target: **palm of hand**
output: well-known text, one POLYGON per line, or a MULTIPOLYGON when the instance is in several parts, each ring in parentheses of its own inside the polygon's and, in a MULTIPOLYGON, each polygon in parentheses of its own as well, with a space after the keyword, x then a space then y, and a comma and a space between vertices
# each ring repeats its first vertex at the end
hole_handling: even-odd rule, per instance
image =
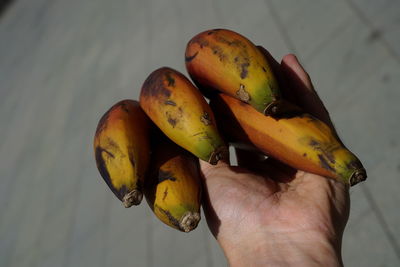
POLYGON ((202 167, 208 192, 206 210, 207 221, 212 232, 217 238, 236 238, 238 233, 245 235, 251 235, 254 229, 261 229, 265 233, 270 235, 277 234, 286 234, 316 232, 332 238, 343 230, 348 217, 348 192, 341 183, 312 174, 300 171, 290 174, 285 174, 276 170, 269 172, 268 177, 237 167, 233 167, 221 162, 218 167, 211 167, 204 163, 202 167), (290 179, 289 175, 294 175, 293 180, 289 182, 279 182, 286 176, 290 179))
MULTIPOLYGON (((235 246, 246 240, 254 240, 262 238, 267 238, 278 240, 274 244, 288 238, 295 236, 297 240, 304 240, 321 237, 334 245, 336 249, 340 249, 341 238, 349 213, 349 194, 347 186, 334 180, 290 168, 283 164, 272 160, 260 161, 252 153, 237 150, 238 161, 240 167, 234 167, 222 161, 216 167, 202 161, 201 168, 203 173, 205 188, 204 210, 209 228, 221 245, 235 246)), ((284 57, 281 64, 277 63, 264 48, 260 48, 269 61, 273 70, 277 76, 285 97, 299 105, 307 112, 317 117, 329 125, 334 129, 327 111, 315 91, 307 74, 293 55, 288 55, 284 57)))

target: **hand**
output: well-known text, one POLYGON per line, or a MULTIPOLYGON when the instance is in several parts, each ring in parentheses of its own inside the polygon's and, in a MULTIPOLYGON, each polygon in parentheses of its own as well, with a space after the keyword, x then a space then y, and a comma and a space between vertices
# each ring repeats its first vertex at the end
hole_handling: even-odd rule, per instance
MULTIPOLYGON (((279 162, 248 151, 236 150, 239 167, 235 167, 226 162, 220 162, 215 166, 201 161, 205 192, 203 205, 208 226, 222 248, 231 266, 342 266, 341 253, 341 240, 348 217, 350 204, 348 186, 334 180, 291 168, 279 162)), ((284 97, 296 103, 306 111, 324 121, 333 128, 329 115, 313 87, 310 79, 294 55, 286 55, 279 65, 266 50, 260 47, 270 63, 274 72, 278 78, 284 97)))

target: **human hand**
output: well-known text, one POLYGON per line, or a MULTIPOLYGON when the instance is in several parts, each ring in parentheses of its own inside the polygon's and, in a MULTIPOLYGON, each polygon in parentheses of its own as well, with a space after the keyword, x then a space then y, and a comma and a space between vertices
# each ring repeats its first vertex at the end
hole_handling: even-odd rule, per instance
MULTIPOLYGON (((201 163, 205 192, 203 207, 209 228, 222 248, 231 266, 270 266, 342 266, 341 253, 341 240, 348 217, 350 204, 348 186, 337 181, 302 171, 293 169, 286 165, 270 158, 266 159, 261 155, 251 152, 236 149, 238 166, 231 166, 226 162, 220 162, 214 166, 202 161, 201 163)), ((274 72, 278 78, 284 97, 299 105, 307 112, 319 118, 333 128, 329 115, 320 99, 314 90, 310 79, 294 55, 286 55, 279 65, 265 49, 260 47, 270 63, 274 72)))

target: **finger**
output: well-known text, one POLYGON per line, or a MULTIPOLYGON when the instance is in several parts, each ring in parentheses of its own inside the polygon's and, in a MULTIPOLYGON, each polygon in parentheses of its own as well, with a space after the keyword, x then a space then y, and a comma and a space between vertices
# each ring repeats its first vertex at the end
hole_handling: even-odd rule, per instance
POLYGON ((298 60, 296 56, 292 54, 287 54, 289 55, 284 56, 281 63, 281 72, 284 78, 284 86, 282 86, 283 93, 285 97, 301 107, 305 112, 309 113, 314 116, 326 123, 334 129, 333 125, 328 112, 313 86, 310 77, 301 65, 298 60))
POLYGON ((304 91, 313 91, 314 89, 310 78, 308 74, 302 66, 295 55, 293 54, 289 54, 287 55, 286 55, 282 58, 281 67, 282 72, 287 76, 289 76, 285 78, 289 78, 288 81, 294 83, 298 83, 295 85, 298 85, 298 89, 304 91), (292 79, 295 78, 297 79, 292 79))
POLYGON ((333 130, 334 127, 328 112, 313 86, 310 77, 299 62, 296 56, 292 54, 285 55, 280 65, 265 48, 261 46, 257 46, 266 58, 269 63, 274 74, 278 81, 284 98, 302 107, 306 112, 311 114, 329 125, 333 130))
POLYGON ((282 59, 281 68, 281 72, 287 85, 283 87, 283 90, 286 90, 286 95, 290 93, 295 99, 294 103, 300 106, 306 112, 314 116, 324 122, 332 129, 333 133, 339 142, 343 144, 336 130, 328 112, 325 106, 315 90, 313 86, 309 75, 304 69, 298 60, 296 56, 292 54, 288 54, 282 59))
POLYGON ((263 54, 269 63, 273 72, 274 75, 277 80, 283 96, 283 98, 289 100, 289 102, 296 103, 296 98, 292 93, 290 90, 284 90, 290 86, 287 83, 286 78, 283 74, 282 71, 281 64, 276 61, 273 57, 265 48, 261 46, 257 46, 259 49, 263 54))
POLYGON ((307 112, 318 118, 331 126, 333 126, 329 116, 328 112, 325 107, 317 93, 314 89, 310 77, 301 65, 298 60, 296 56, 292 54, 289 54, 282 58, 281 67, 281 72, 285 79, 286 85, 282 89, 285 95, 291 95, 294 97, 296 104, 303 108, 307 112))

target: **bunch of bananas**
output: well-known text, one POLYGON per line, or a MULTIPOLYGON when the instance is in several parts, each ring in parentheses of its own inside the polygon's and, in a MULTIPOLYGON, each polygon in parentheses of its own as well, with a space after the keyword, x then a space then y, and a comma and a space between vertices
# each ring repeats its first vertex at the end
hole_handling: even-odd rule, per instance
POLYGON ((199 90, 181 73, 166 66, 152 72, 143 83, 139 102, 132 100, 120 101, 108 110, 99 121, 94 140, 95 157, 99 172, 116 197, 127 207, 140 204, 144 194, 147 201, 156 216, 164 223, 181 231, 188 232, 195 229, 200 219, 201 185, 198 158, 215 165, 221 158, 228 158, 228 144, 243 146, 249 145, 268 156, 273 157, 295 168, 338 180, 347 184, 354 185, 366 179, 366 171, 356 156, 343 145, 329 126, 282 98, 278 84, 264 55, 253 43, 243 36, 230 30, 216 29, 203 32, 192 38, 187 45, 185 57, 187 71, 199 90), (209 105, 203 95, 210 99, 209 105))

